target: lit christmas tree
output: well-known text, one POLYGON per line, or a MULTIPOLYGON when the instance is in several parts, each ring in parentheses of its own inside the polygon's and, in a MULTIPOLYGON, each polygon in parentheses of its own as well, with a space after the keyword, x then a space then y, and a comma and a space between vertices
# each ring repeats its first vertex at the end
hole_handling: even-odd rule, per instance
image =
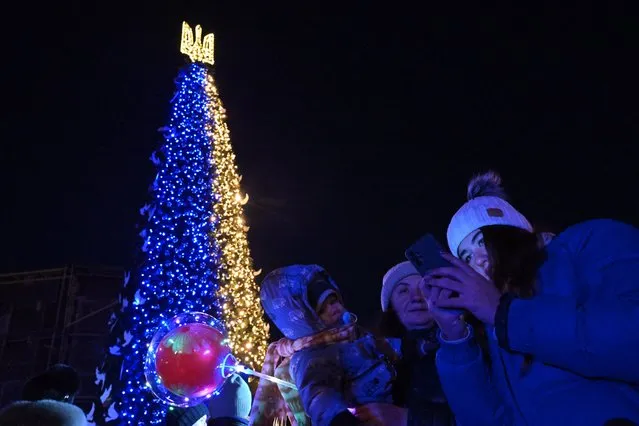
POLYGON ((265 354, 268 336, 268 326, 264 320, 246 234, 248 230, 243 217, 243 208, 249 197, 242 192, 223 107, 209 65, 213 65, 213 34, 201 38, 201 28, 197 26, 194 33, 184 22, 181 51, 189 56, 193 63, 181 70, 176 81, 177 91, 172 100, 171 115, 168 126, 161 129, 165 143, 151 158, 159 171, 150 189, 151 201, 140 211, 146 218, 146 228, 139 234, 142 238, 141 264, 131 285, 126 278, 121 297, 121 308, 112 318, 113 341, 104 364, 96 371, 98 380, 102 382, 102 414, 94 413, 98 424, 113 422, 130 425, 146 425, 163 423, 168 406, 156 399, 147 386, 144 374, 144 361, 149 343, 161 323, 179 314, 187 312, 206 312, 222 320, 232 353, 244 365, 259 369, 265 354))

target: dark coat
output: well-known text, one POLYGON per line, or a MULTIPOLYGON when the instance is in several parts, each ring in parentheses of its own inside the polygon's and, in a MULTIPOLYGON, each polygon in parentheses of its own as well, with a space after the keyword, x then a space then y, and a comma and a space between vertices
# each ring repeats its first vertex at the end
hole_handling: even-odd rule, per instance
POLYGON ((438 375, 435 360, 437 345, 435 330, 420 330, 409 332, 401 341, 401 348, 402 358, 398 365, 398 379, 394 385, 393 391, 395 404, 406 407, 408 411, 408 426, 452 426, 456 424, 454 416, 446 400, 438 375))

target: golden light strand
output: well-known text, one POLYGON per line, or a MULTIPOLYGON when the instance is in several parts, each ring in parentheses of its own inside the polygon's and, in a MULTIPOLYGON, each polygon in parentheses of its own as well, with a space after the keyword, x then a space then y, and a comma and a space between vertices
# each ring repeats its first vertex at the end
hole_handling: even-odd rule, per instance
POLYGON ((214 238, 219 250, 220 264, 217 278, 220 284, 218 294, 232 352, 241 363, 259 371, 265 356, 269 334, 269 328, 263 317, 263 312, 259 297, 259 290, 255 278, 257 274, 254 269, 247 238, 248 228, 244 221, 243 207, 248 200, 248 195, 242 193, 240 185, 241 178, 238 174, 226 119, 226 113, 219 96, 213 77, 207 73, 206 91, 210 99, 209 113, 215 124, 208 130, 214 141, 211 160, 214 168, 215 175, 213 183, 214 201, 214 238))

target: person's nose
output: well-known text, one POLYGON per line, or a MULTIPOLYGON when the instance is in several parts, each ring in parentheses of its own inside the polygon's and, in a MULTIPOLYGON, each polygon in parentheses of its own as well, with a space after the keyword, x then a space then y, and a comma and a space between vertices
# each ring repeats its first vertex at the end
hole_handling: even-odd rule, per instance
POLYGON ((426 298, 425 299, 425 295, 421 286, 416 286, 411 288, 411 294, 410 292, 411 297, 411 301, 416 302, 425 302, 426 298))
POLYGON ((430 292, 430 287, 429 280, 428 280, 424 278, 420 280, 418 287, 424 298, 425 299, 429 298, 430 292))
POLYGON ((488 261, 488 257, 486 253, 482 251, 477 251, 473 256, 473 261, 476 267, 477 267, 483 271, 487 270, 488 261))

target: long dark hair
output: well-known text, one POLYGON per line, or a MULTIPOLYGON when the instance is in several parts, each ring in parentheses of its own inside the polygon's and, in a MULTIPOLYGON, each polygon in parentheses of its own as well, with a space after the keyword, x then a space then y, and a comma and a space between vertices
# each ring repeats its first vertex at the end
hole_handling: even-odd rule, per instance
POLYGON ((534 295, 536 286, 536 275, 539 268, 545 259, 544 247, 540 247, 538 235, 512 226, 494 225, 480 228, 489 258, 491 267, 490 275, 493 282, 502 293, 511 293, 520 298, 529 298, 534 295))
MULTIPOLYGON (((491 266, 490 275, 493 282, 501 293, 510 293, 520 298, 530 298, 536 293, 536 276, 539 268, 546 258, 544 249, 540 243, 541 239, 539 235, 511 226, 493 225, 480 228, 491 266)), ((527 373, 532 363, 532 356, 526 354, 521 369, 522 376, 527 373)), ((486 336, 479 333, 477 337, 482 348, 486 348, 487 344, 486 336)), ((487 358, 488 351, 484 351, 487 358)))

